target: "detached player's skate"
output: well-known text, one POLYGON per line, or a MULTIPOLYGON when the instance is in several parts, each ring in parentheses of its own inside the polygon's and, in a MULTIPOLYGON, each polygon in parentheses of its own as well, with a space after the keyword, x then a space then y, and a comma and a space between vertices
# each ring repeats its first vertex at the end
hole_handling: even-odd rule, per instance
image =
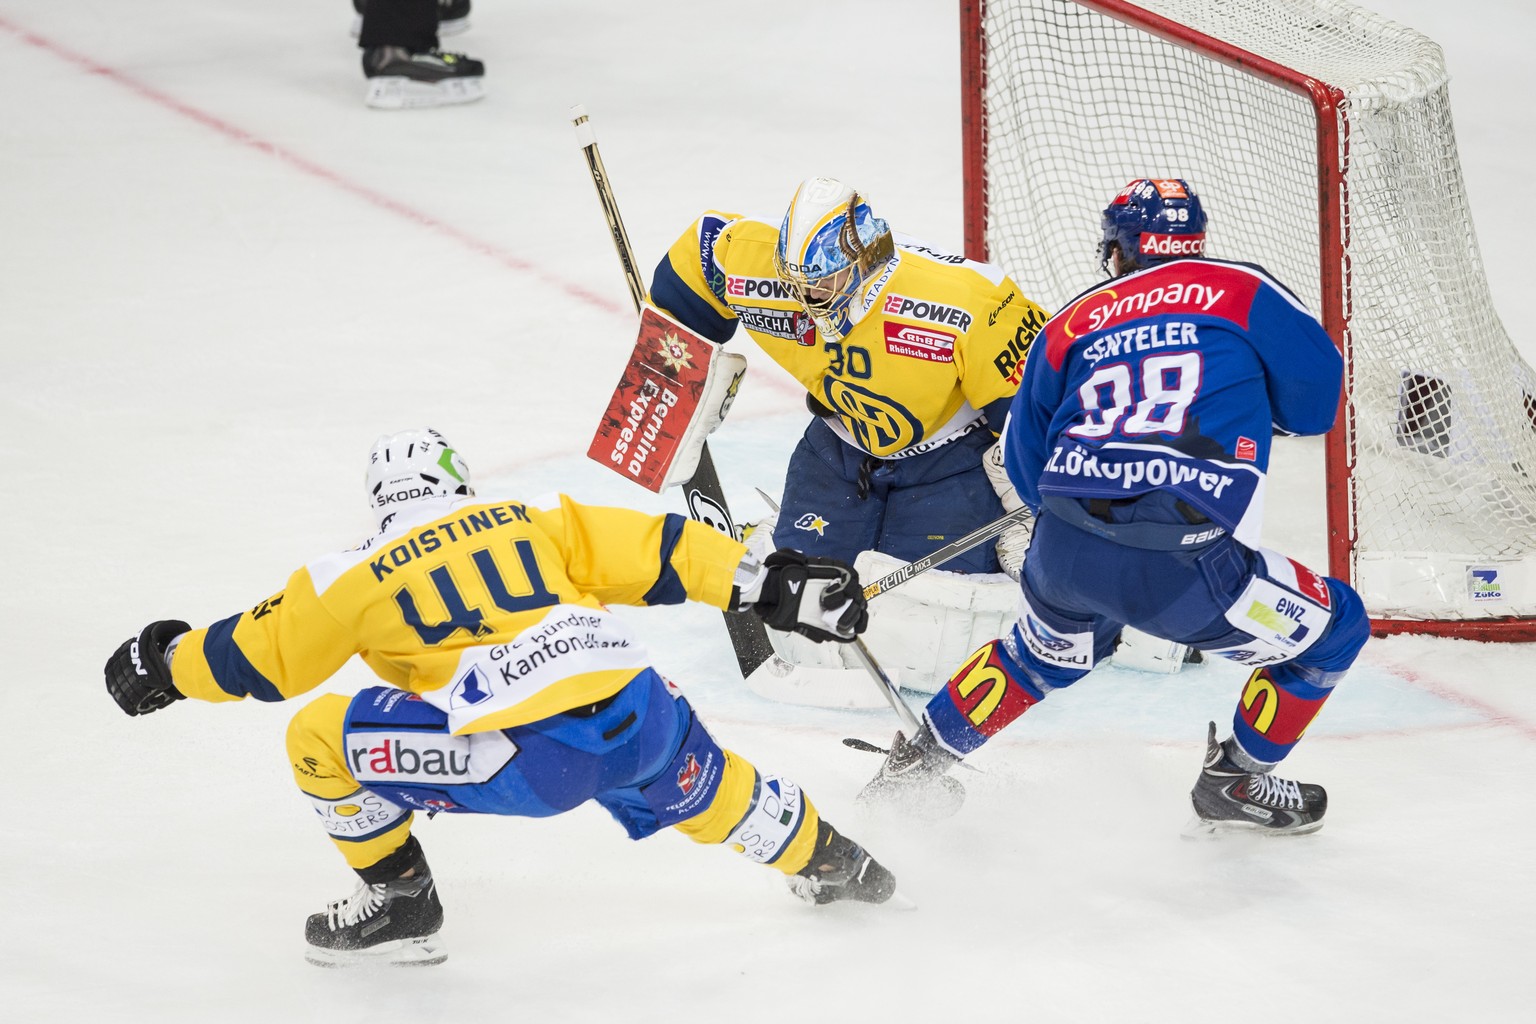
POLYGON ((306 960, 319 966, 334 967, 369 965, 428 965, 442 963, 448 956, 437 934, 443 923, 443 912, 429 868, 421 856, 411 865, 412 876, 381 883, 362 883, 351 897, 331 902, 325 912, 311 915, 306 922, 306 960))
POLYGON ((1246 770, 1236 765, 1216 738, 1216 726, 1211 722, 1208 733, 1208 748, 1202 772, 1191 794, 1196 817, 1185 830, 1187 835, 1211 835, 1230 832, 1247 832, 1268 835, 1301 835, 1320 830, 1327 803, 1326 791, 1321 786, 1296 782, 1246 770))
POLYGON ((364 49, 362 63, 368 86, 365 103, 375 109, 399 109, 437 106, 470 102, 481 99, 485 95, 484 64, 463 54, 433 50, 413 53, 398 45, 364 49))
POLYGON ((901 731, 897 732, 879 773, 860 792, 858 799, 867 803, 892 807, 924 820, 935 820, 952 816, 961 808, 965 793, 963 783, 944 773, 960 759, 939 745, 925 724, 910 742, 901 731))
POLYGON ((815 849, 807 867, 787 880, 792 892, 807 902, 819 905, 845 900, 877 904, 884 903, 894 895, 896 882, 893 874, 877 862, 860 846, 839 833, 824 819, 820 819, 815 849))

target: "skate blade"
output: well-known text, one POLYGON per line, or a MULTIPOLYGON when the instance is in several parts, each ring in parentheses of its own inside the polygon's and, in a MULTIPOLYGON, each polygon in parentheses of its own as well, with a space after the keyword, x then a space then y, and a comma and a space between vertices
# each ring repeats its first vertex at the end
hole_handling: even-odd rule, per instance
POLYGON ((1180 834, 1185 838, 1204 839, 1237 834, 1267 837, 1288 837, 1306 835, 1316 832, 1322 827, 1322 820, 1291 828, 1279 829, 1243 821, 1229 820, 1209 820, 1194 816, 1188 822, 1180 834))
POLYGON ((405 940, 398 940, 359 950, 334 950, 306 945, 305 960, 314 965, 329 968, 403 966, 428 966, 443 963, 447 958, 446 949, 438 934, 405 940))
POLYGON ((381 76, 368 80, 368 88, 365 100, 366 105, 375 109, 417 109, 473 102, 483 98, 487 94, 483 78, 447 79, 434 84, 419 82, 400 76, 381 76))
POLYGON ((884 905, 894 910, 905 912, 918 910, 918 904, 899 890, 894 892, 884 905))

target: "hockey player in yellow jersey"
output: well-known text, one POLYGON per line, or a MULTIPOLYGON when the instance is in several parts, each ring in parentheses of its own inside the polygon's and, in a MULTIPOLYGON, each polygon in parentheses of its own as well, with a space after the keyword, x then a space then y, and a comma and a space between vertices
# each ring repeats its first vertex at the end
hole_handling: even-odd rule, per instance
POLYGON ((320 965, 441 962, 442 908, 420 844, 410 833, 413 811, 549 816, 595 799, 637 840, 671 825, 699 843, 724 844, 785 874, 794 893, 811 902, 885 902, 895 890, 892 874, 830 825, 792 780, 760 770, 714 741, 679 691, 655 671, 639 638, 605 604, 656 605, 695 600, 723 608, 752 609, 772 627, 827 641, 851 641, 868 620, 857 575, 843 563, 783 550, 760 560, 734 539, 681 517, 581 505, 563 496, 553 508, 475 497, 464 460, 437 432, 424 428, 381 438, 370 454, 367 484, 379 531, 358 547, 314 560, 294 573, 280 593, 204 629, 169 620, 155 622, 117 648, 104 669, 108 691, 128 715, 150 714, 184 697, 209 701, 284 700, 314 689, 356 654, 388 685, 366 688, 354 697, 325 694, 305 705, 288 728, 288 755, 297 782, 362 885, 306 921, 307 958, 320 965))
MULTIPOLYGON (((781 225, 732 213, 706 212, 674 243, 654 273, 649 301, 706 339, 723 345, 741 325, 760 348, 805 387, 812 419, 791 457, 771 544, 852 562, 865 551, 865 575, 884 575, 892 566, 920 558, 985 524, 1018 506, 994 446, 1035 334, 1048 317, 1002 270, 893 231, 857 190, 832 178, 812 178, 798 185, 781 225)), ((989 590, 932 576, 919 587, 932 593, 895 592, 885 601, 918 602, 936 632, 927 632, 908 615, 877 608, 869 644, 902 668, 904 682, 924 672, 942 681, 949 665, 1002 625, 1016 603, 1012 581, 1000 580, 989 590), (971 625, 968 617, 985 604, 983 621, 971 625)), ((982 545, 940 567, 965 574, 1017 573, 1028 531, 1012 530, 997 545, 982 545)), ((828 667, 841 662, 835 651, 817 651, 776 636, 775 649, 790 662, 828 667)))

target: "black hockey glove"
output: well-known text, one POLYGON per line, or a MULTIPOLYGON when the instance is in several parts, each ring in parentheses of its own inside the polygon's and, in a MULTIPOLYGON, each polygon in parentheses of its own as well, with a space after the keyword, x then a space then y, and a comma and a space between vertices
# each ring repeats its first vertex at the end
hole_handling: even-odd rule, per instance
POLYGON ((105 666, 105 679, 108 692, 125 713, 131 716, 148 714, 168 706, 184 696, 175 688, 164 654, 171 641, 191 628, 188 623, 176 620, 162 620, 149 624, 139 635, 124 642, 111 656, 105 666))
POLYGON ((783 632, 796 632, 815 641, 851 642, 868 625, 868 611, 856 570, 841 561, 807 556, 793 549, 781 549, 769 555, 764 562, 764 577, 760 592, 751 607, 768 626, 783 632))

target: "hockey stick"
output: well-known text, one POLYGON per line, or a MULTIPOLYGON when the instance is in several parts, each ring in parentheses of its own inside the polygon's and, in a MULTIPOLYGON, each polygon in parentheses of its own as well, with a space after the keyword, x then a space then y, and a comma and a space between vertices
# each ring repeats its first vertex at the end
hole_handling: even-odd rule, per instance
MULTIPOLYGON (((866 601, 905 583, 914 577, 970 550, 999 535, 1012 526, 1021 524, 1034 517, 1027 508, 1021 507, 943 547, 925 556, 900 567, 863 588, 866 601)), ((760 488, 756 488, 758 494, 776 514, 779 510, 779 504, 760 488)))
MULTIPOLYGON (((915 715, 900 694, 899 689, 880 666, 862 639, 856 636, 850 644, 856 656, 872 679, 880 686, 882 694, 901 720, 910 735, 915 735, 920 725, 915 715)), ((756 491, 776 515, 780 509, 779 504, 760 488, 756 491)), ((868 600, 868 587, 864 591, 868 600)))
POLYGON ((928 555, 902 566, 883 577, 865 586, 863 592, 867 601, 884 592, 901 585, 918 575, 976 547, 998 536, 1013 525, 1021 525, 1034 517, 1026 507, 1021 507, 937 550, 928 555))
MULTIPOLYGON (((598 150, 594 129, 583 106, 577 105, 571 108, 570 114, 609 228, 637 314, 641 312, 646 300, 646 293, 607 173, 598 150)), ((690 518, 706 522, 735 539, 740 535, 731 517, 707 442, 704 442, 695 474, 683 484, 683 489, 690 518)), ((762 622, 749 612, 724 612, 724 618, 740 671, 744 678, 774 653, 762 622)))

